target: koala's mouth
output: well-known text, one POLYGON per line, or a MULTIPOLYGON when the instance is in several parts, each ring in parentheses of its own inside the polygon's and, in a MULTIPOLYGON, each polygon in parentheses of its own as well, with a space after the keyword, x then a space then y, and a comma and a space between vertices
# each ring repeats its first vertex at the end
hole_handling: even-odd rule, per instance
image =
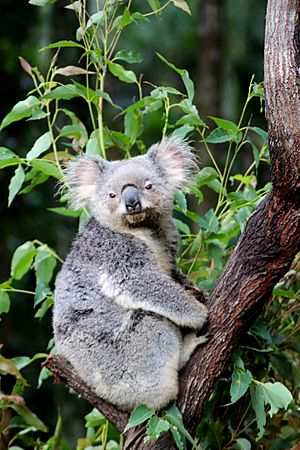
POLYGON ((133 225, 139 224, 143 222, 145 220, 146 216, 146 212, 145 211, 141 211, 139 212, 135 212, 128 214, 125 215, 125 219, 128 224, 133 225))

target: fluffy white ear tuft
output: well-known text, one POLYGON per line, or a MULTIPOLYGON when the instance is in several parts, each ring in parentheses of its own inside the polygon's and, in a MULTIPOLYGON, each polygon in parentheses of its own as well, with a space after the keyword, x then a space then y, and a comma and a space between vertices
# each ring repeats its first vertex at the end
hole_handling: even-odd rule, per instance
POLYGON ((70 200, 74 209, 79 209, 96 201, 97 186, 101 180, 101 177, 105 167, 108 163, 100 157, 94 157, 82 156, 72 160, 68 163, 64 172, 67 185, 70 192, 70 200))
POLYGON ((154 145, 149 149, 148 154, 149 158, 151 158, 167 176, 168 180, 173 186, 174 189, 181 188, 193 180, 193 177, 196 171, 197 167, 196 159, 189 144, 185 141, 181 139, 173 137, 169 137, 162 140, 161 142, 154 145))

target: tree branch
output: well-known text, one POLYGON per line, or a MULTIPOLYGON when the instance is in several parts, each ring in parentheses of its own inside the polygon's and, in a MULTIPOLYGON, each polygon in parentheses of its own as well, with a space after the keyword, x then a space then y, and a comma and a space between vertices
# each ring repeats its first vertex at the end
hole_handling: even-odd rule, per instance
MULTIPOLYGON (((273 286, 285 274, 300 246, 300 126, 299 96, 300 92, 299 71, 299 26, 300 4, 299 0, 269 0, 267 9, 265 45, 265 78, 266 114, 268 125, 273 187, 271 192, 249 220, 234 252, 208 301, 211 317, 208 332, 213 338, 203 347, 198 349, 180 376, 180 392, 178 403, 183 415, 185 424, 190 433, 194 432, 207 401, 220 376, 226 367, 234 350, 243 336, 260 312, 261 308, 270 297, 273 286)), ((60 365, 53 368, 47 361, 46 365, 78 392, 99 409, 121 430, 127 420, 124 414, 100 399, 83 384, 73 372, 68 372, 60 365)), ((129 431, 124 449, 173 449, 169 434, 163 434, 158 441, 144 443, 142 439, 142 428, 129 431)))

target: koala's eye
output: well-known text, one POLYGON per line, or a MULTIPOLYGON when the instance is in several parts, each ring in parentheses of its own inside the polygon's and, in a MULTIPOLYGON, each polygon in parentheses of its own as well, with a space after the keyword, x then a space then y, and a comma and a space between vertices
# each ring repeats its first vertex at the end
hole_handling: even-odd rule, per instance
POLYGON ((145 189, 150 190, 154 187, 153 186, 151 183, 147 183, 145 186, 145 189))
POLYGON ((110 198, 116 198, 116 194, 112 192, 110 192, 109 195, 110 198))

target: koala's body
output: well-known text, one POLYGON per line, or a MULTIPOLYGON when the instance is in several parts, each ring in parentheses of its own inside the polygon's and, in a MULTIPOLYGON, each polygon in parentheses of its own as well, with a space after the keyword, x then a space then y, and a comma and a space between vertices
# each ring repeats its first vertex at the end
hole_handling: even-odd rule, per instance
POLYGON ((181 187, 188 181, 194 161, 190 147, 186 143, 173 139, 166 139, 159 144, 152 146, 146 155, 134 157, 127 160, 108 162, 99 158, 79 157, 70 163, 66 173, 74 206, 79 208, 89 203, 93 217, 75 240, 59 276, 55 292, 54 329, 57 352, 69 360, 83 380, 103 398, 124 410, 130 410, 140 404, 146 404, 149 408, 160 409, 176 398, 178 391, 178 371, 187 361, 197 345, 205 341, 205 336, 195 336, 207 320, 207 309, 199 300, 204 300, 203 294, 175 270, 175 260, 177 241, 177 232, 172 220, 172 207, 176 188, 181 187), (189 327, 191 332, 181 331, 189 327))

